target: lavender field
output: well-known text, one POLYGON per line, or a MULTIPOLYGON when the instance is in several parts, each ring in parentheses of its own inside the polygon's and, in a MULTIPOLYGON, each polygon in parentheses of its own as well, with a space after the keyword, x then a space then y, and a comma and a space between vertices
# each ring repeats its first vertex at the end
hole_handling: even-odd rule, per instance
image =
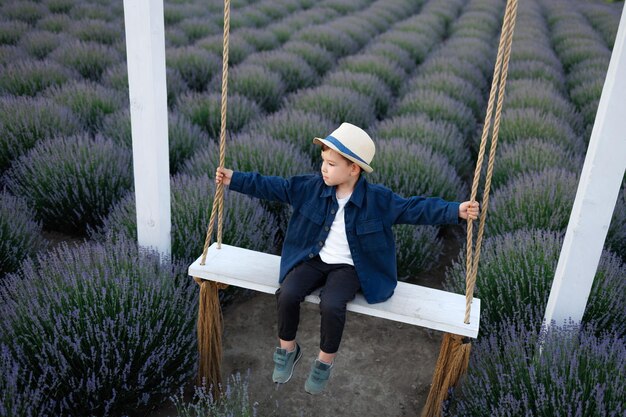
MULTIPOLYGON (((191 402, 179 394, 192 384, 197 362, 196 341, 197 290, 185 267, 201 253, 212 203, 219 134, 223 4, 222 0, 164 0, 172 212, 172 261, 163 264, 156 253, 137 249, 123 3, 119 0, 0 0, 0 416, 144 416, 174 399, 178 415, 252 416, 256 413, 245 382, 235 377, 229 399, 218 406, 200 390, 191 402)), ((515 30, 485 240, 475 296, 482 300, 480 337, 473 345, 469 373, 445 406, 445 416, 622 416, 626 414, 626 178, 622 186, 583 321, 583 330, 573 339, 565 326, 544 336, 541 323, 578 184, 624 2, 569 0, 520 0, 515 30)), ((369 181, 386 185, 401 195, 429 195, 457 201, 468 200, 506 0, 232 0, 231 21, 227 167, 282 177, 318 171, 320 150, 310 142, 346 121, 364 127, 378 144, 369 181)), ((464 293, 465 237, 462 227, 395 227, 399 279, 411 281, 440 267, 448 248, 460 248, 459 254, 435 285, 455 292, 464 293)), ((290 211, 286 207, 227 192, 224 243, 278 254, 290 211)), ((224 304, 235 302, 242 294, 230 288, 223 295, 224 304)))

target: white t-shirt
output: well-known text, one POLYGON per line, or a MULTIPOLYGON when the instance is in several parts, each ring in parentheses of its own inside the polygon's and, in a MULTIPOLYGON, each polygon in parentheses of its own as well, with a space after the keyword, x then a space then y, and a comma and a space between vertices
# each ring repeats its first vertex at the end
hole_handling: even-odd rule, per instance
POLYGON ((328 264, 345 264, 354 265, 347 239, 345 227, 344 207, 350 198, 351 194, 346 197, 337 200, 339 206, 332 224, 327 238, 319 254, 322 261, 328 264))

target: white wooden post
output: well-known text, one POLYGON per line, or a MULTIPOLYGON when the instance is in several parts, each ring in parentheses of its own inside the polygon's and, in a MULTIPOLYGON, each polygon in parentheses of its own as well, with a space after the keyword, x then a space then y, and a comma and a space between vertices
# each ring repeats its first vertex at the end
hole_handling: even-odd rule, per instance
POLYGON ((546 309, 545 320, 549 326, 553 320, 556 324, 561 324, 570 319, 576 323, 580 323, 582 319, 620 189, 626 166, 626 12, 623 12, 620 23, 589 144, 578 188, 546 309))
POLYGON ((143 247, 150 247, 156 249, 164 256, 169 256, 171 252, 171 222, 167 104, 163 0, 124 0, 124 9, 131 121, 135 193, 136 201, 138 244, 143 247))

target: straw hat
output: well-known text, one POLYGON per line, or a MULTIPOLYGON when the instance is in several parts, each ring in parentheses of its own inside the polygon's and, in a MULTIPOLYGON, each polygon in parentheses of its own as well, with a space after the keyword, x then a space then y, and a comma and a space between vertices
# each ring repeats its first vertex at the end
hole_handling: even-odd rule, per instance
POLYGON ((325 145, 334 150, 361 167, 365 172, 369 173, 373 171, 370 165, 375 153, 375 145, 372 139, 365 131, 358 127, 349 123, 343 123, 337 129, 324 139, 315 137, 312 142, 319 145, 325 145))

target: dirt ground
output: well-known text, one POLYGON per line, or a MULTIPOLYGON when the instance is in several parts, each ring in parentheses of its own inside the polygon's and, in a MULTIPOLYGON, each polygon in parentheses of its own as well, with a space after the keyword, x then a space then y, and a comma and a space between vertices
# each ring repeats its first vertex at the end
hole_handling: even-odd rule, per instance
POLYGON ((275 297, 267 294, 258 294, 244 302, 231 306, 224 313, 224 339, 223 375, 240 372, 243 376, 250 370, 249 393, 251 401, 256 403, 258 416, 320 417, 341 416, 378 417, 415 416, 419 414, 427 396, 441 340, 441 333, 426 329, 349 312, 341 348, 327 389, 321 396, 311 396, 304 391, 303 387, 311 365, 319 350, 319 306, 309 303, 303 303, 298 339, 303 351, 303 357, 297 365, 292 379, 285 385, 275 385, 271 380, 273 365, 272 356, 276 340, 275 297))

